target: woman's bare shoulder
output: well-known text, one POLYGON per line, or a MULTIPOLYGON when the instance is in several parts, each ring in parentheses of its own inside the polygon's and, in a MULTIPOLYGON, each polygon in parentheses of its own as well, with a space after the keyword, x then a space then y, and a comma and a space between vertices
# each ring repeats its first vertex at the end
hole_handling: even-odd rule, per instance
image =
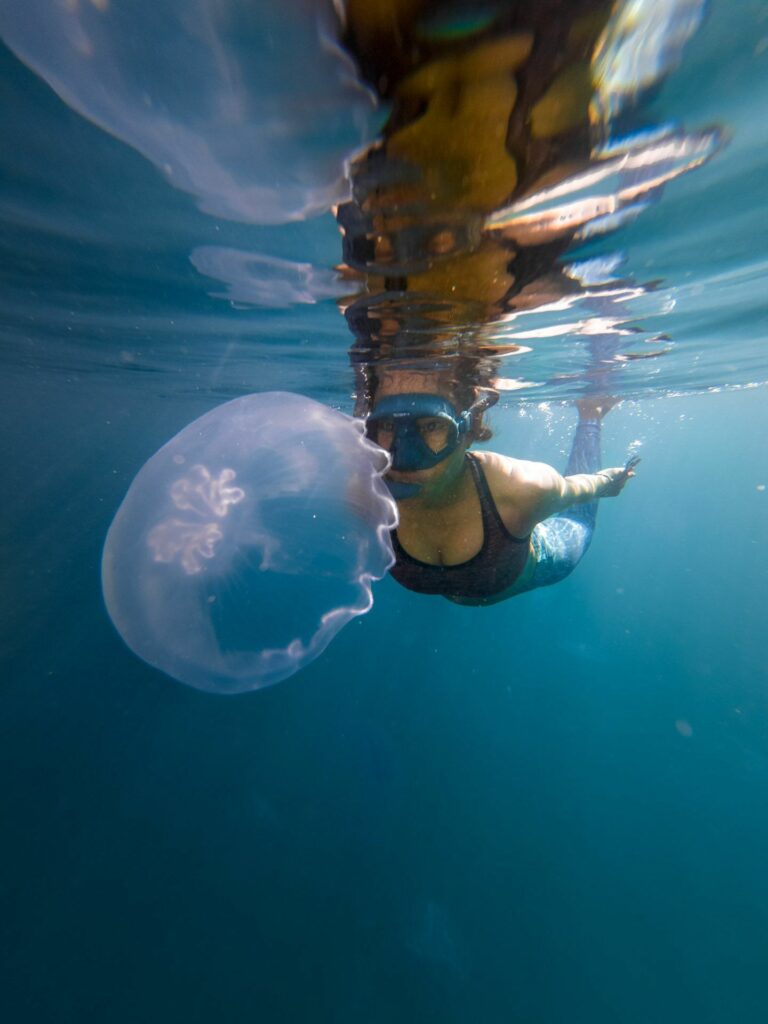
POLYGON ((544 517, 541 513, 542 504, 548 495, 557 492, 561 478, 549 464, 518 459, 489 452, 480 453, 480 462, 498 511, 507 529, 515 536, 525 536, 544 517))
POLYGON ((558 474, 552 467, 545 463, 519 459, 493 452, 472 452, 480 463, 493 493, 505 493, 511 488, 537 488, 550 486, 552 481, 558 474))

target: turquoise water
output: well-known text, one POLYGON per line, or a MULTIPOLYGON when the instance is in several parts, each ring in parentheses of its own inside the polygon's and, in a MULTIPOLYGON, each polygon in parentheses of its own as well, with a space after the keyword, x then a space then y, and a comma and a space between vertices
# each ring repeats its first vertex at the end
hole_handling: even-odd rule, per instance
MULTIPOLYGON (((176 1021, 449 1022, 750 1024, 766 1019, 768 649, 766 645, 768 490, 764 277, 767 7, 716 4, 647 110, 653 124, 676 118, 690 131, 719 124, 729 141, 708 164, 674 182, 637 220, 601 241, 599 252, 623 251, 633 281, 660 283, 631 303, 640 352, 663 332, 665 356, 628 362, 618 382, 626 401, 605 420, 604 461, 614 466, 637 447, 644 460, 624 496, 601 507, 595 541, 583 565, 565 583, 486 609, 462 608, 407 592, 388 578, 375 585, 374 610, 347 626, 318 660, 294 678, 259 693, 222 699, 175 684, 131 655, 112 629, 101 602, 98 565, 108 524, 138 468, 168 438, 215 404, 252 391, 290 389, 351 412, 350 336, 336 306, 339 236, 330 213, 276 225, 210 211, 217 199, 171 185, 149 159, 76 113, 9 50, 0 52, 2 393, 0 407, 5 468, 1 601, 3 814, 2 870, 3 1020, 17 1022, 176 1021), (243 267, 230 252, 259 254, 243 267)), ((508 374, 532 385, 507 395, 492 414, 495 450, 563 465, 575 415, 565 403, 583 360, 568 331, 532 345, 508 374)), ((357 98, 355 132, 300 139, 299 155, 351 148, 376 131, 377 115, 357 98)), ((272 40, 289 28, 273 13, 272 40)))

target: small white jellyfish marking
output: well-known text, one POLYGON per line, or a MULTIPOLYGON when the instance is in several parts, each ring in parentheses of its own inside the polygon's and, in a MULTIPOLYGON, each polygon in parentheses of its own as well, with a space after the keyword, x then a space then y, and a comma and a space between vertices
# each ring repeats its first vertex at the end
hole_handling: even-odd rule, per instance
POLYGON ((147 543, 152 548, 154 561, 166 563, 173 562, 178 557, 182 567, 189 576, 198 573, 204 568, 201 559, 211 560, 214 556, 216 543, 222 539, 223 534, 217 523, 190 523, 173 517, 157 525, 149 533, 147 543))
POLYGON ((169 492, 177 508, 196 512, 206 518, 212 513, 219 517, 226 516, 230 505, 239 504, 245 497, 245 491, 238 487, 227 486, 237 477, 235 471, 230 468, 223 469, 218 477, 214 477, 204 465, 198 464, 191 467, 189 475, 174 482, 169 492))
MULTIPOLYGON (((153 528, 148 535, 147 542, 153 552, 153 561, 167 563, 177 560, 188 575, 199 573, 204 567, 203 559, 209 560, 214 557, 216 543, 223 538, 223 532, 215 522, 192 522, 174 517, 165 520, 153 528)), ((229 507, 243 501, 246 492, 239 487, 229 486, 236 477, 235 471, 225 467, 216 478, 202 463, 191 467, 188 475, 175 481, 170 488, 170 494, 177 509, 192 512, 207 520, 212 513, 221 519, 228 514, 229 507)), ((178 462, 179 455, 173 460, 178 462)))
POLYGON ((685 738, 690 738, 693 734, 693 729, 690 723, 686 720, 681 720, 675 721, 675 727, 678 733, 685 738))

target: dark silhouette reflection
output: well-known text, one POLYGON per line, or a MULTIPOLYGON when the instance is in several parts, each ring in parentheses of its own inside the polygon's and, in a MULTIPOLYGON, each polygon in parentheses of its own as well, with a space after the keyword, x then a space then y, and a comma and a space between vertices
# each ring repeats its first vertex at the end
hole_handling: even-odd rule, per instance
POLYGON ((630 22, 623 7, 583 0, 476 5, 403 0, 378 3, 350 0, 345 39, 367 82, 392 109, 380 139, 351 166, 352 199, 336 211, 343 239, 343 276, 358 282, 361 293, 343 309, 355 341, 350 353, 356 376, 356 415, 366 419, 368 436, 391 454, 387 483, 398 504, 400 523, 394 536, 395 578, 410 589, 473 604, 490 603, 564 578, 584 555, 593 534, 598 499, 621 493, 637 460, 615 468, 600 468, 601 419, 614 403, 611 378, 622 361, 626 331, 620 305, 637 286, 614 277, 615 261, 591 260, 575 267, 564 258, 574 244, 638 214, 667 181, 706 159, 718 144, 715 131, 689 137, 674 129, 626 132, 641 93, 675 63, 681 45, 695 27, 696 4, 677 4, 654 13, 649 4, 630 22), (484 417, 503 387, 525 386, 525 381, 504 380, 503 363, 526 351, 512 325, 523 315, 559 306, 581 310, 571 333, 583 335, 584 369, 574 382, 578 420, 564 476, 549 466, 469 448, 491 436, 484 417))

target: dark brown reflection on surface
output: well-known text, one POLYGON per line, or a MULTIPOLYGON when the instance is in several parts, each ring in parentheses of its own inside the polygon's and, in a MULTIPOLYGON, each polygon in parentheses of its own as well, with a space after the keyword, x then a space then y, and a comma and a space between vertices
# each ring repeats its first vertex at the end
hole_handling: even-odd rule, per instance
POLYGON ((629 358, 621 349, 633 332, 620 305, 637 286, 615 278, 612 266, 575 270, 565 258, 572 244, 637 213, 667 180, 705 160, 717 144, 714 135, 688 136, 667 130, 620 137, 618 117, 629 120, 650 75, 634 91, 626 85, 623 25, 613 26, 622 6, 584 0, 458 5, 417 0, 349 0, 344 40, 366 81, 391 111, 378 141, 356 159, 351 168, 352 199, 336 210, 343 241, 342 276, 358 283, 359 294, 341 305, 354 340, 350 353, 356 376, 356 414, 367 419, 369 435, 389 451, 393 462, 388 479, 400 511, 394 575, 404 586, 464 603, 489 603, 564 578, 580 560, 592 538, 598 498, 618 494, 633 473, 632 465, 600 470, 600 424, 612 404, 612 375, 629 358), (503 390, 527 386, 523 379, 510 380, 505 367, 530 350, 524 332, 508 329, 521 315, 586 300, 570 331, 582 345, 582 370, 562 374, 576 379, 578 422, 564 476, 546 465, 470 449, 475 442, 490 439, 485 413, 503 390))
POLYGON ((349 325, 361 346, 367 342, 380 356, 400 344, 450 350, 463 327, 491 322, 511 310, 538 306, 578 287, 556 265, 574 235, 569 227, 542 235, 534 229, 518 240, 486 229, 488 217, 525 193, 564 177, 590 157, 590 63, 595 44, 607 21, 610 6, 580 3, 500 4, 499 14, 466 39, 431 38, 427 30, 442 5, 413 3, 350 4, 348 40, 368 81, 393 108, 380 140, 352 166, 353 201, 338 208, 346 273, 361 278, 365 294, 346 311, 349 325))

